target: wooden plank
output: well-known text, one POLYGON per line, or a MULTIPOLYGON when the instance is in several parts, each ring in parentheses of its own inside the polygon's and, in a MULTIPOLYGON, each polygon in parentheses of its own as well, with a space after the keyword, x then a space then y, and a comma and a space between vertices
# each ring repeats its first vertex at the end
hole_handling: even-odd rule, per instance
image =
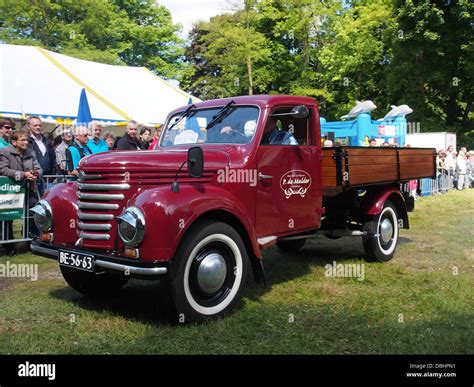
POLYGON ((333 188, 337 187, 336 177, 329 177, 323 176, 322 179, 322 186, 325 188, 333 188))
POLYGON ((378 173, 374 174, 354 175, 349 175, 349 181, 351 187, 359 185, 371 184, 379 182, 396 181, 398 180, 398 172, 392 172, 390 173, 386 173, 382 174, 378 173))
POLYGON ((410 156, 400 156, 400 163, 403 164, 420 163, 429 162, 433 162, 433 155, 414 155, 410 156))
POLYGON ((408 148, 404 148, 399 150, 401 156, 410 155, 433 155, 434 149, 430 148, 411 148, 413 149, 408 148))
POLYGON ((430 162, 426 162, 422 163, 418 163, 406 164, 401 165, 401 172, 412 171, 425 171, 428 173, 433 172, 434 168, 434 163, 430 162))
POLYGON ((323 157, 323 159, 321 165, 324 167, 330 167, 335 168, 336 164, 335 160, 330 157, 323 157))
POLYGON ((401 173, 401 180, 416 180, 422 178, 433 178, 434 174, 432 173, 427 173, 427 171, 407 171, 401 173))
POLYGON ((365 156, 349 156, 349 165, 373 165, 375 161, 378 164, 388 164, 392 163, 396 164, 397 163, 397 159, 396 155, 382 156, 372 156, 374 155, 367 156, 363 155, 365 156))
POLYGON ((336 177, 336 170, 335 166, 331 167, 322 167, 321 172, 322 170, 322 176, 325 177, 336 177))
POLYGON ((353 175, 362 175, 380 173, 380 174, 391 173, 397 173, 397 166, 396 162, 391 164, 381 164, 363 165, 359 165, 355 166, 351 164, 349 166, 349 179, 353 175))
POLYGON ((396 149, 394 148, 377 148, 373 147, 359 148, 353 148, 347 147, 349 148, 343 148, 348 152, 349 158, 350 158, 354 156, 396 156, 396 149))

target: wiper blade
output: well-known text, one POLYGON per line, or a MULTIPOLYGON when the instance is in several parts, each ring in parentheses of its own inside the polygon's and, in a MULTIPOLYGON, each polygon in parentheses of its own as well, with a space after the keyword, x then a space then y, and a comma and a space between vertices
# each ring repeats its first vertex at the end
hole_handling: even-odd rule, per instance
POLYGON ((227 113, 229 112, 231 107, 234 103, 234 101, 231 101, 221 109, 206 127, 206 130, 210 129, 212 127, 217 123, 224 118, 227 113))
POLYGON ((193 104, 187 108, 182 114, 179 118, 179 119, 174 122, 167 130, 169 131, 173 128, 184 118, 188 116, 191 112, 194 107, 195 109, 195 105, 193 104))

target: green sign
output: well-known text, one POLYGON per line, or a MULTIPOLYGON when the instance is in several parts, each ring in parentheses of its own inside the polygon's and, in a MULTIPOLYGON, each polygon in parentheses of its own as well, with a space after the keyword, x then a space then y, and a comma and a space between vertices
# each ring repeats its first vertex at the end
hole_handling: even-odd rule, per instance
POLYGON ((0 221, 18 219, 22 217, 25 197, 25 181, 19 181, 6 177, 1 176, 0 179, 0 221))

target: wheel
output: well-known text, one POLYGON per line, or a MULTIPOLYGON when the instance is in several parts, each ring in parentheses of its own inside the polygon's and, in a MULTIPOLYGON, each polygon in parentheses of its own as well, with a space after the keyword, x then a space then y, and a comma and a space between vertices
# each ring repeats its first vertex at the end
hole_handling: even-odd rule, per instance
POLYGON ((379 215, 373 216, 366 222, 364 223, 363 230, 369 234, 363 237, 363 245, 369 261, 387 262, 393 258, 397 245, 399 236, 398 219, 397 211, 395 207, 390 201, 386 201, 382 210, 379 215))
POLYGON ((302 248, 306 241, 306 239, 298 239, 294 240, 282 240, 277 242, 277 247, 281 250, 285 252, 297 252, 302 248))
POLYGON ((83 294, 93 296, 109 295, 123 287, 128 281, 130 277, 123 275, 116 275, 105 272, 97 273, 92 273, 72 268, 70 268, 60 265, 60 269, 63 277, 70 287, 83 294))
POLYGON ((221 222, 211 221, 200 223, 193 227, 180 244, 175 259, 173 277, 170 284, 172 297, 174 305, 174 317, 178 317, 180 322, 200 322, 223 315, 231 310, 240 297, 247 277, 248 269, 248 256, 242 239, 237 231, 229 225, 221 222))

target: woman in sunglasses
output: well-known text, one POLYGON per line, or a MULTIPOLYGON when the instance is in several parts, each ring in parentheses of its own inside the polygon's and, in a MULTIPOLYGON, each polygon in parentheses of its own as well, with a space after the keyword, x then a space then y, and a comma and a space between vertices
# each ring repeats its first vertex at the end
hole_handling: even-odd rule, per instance
POLYGON ((11 131, 15 129, 15 125, 14 121, 8 118, 4 119, 0 119, 0 149, 5 147, 9 145, 9 139, 11 131))

